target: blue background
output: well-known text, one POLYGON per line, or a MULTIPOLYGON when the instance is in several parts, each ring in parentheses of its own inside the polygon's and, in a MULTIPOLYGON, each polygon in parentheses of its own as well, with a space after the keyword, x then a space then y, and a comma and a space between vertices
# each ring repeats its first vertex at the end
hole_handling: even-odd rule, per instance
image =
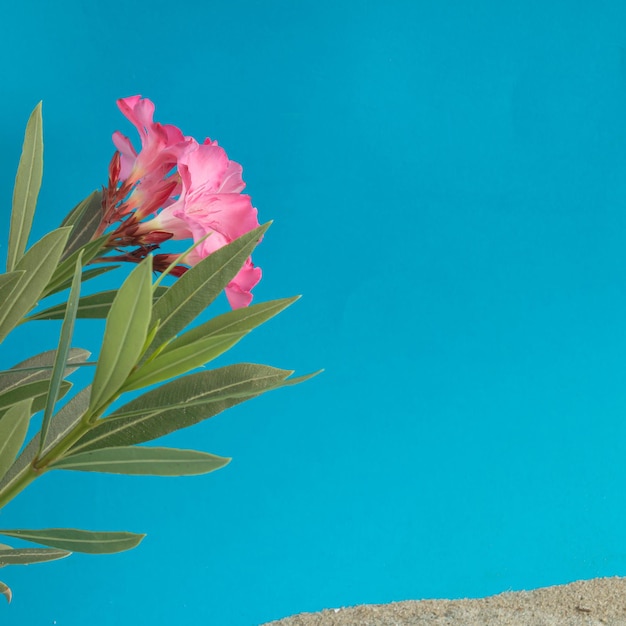
MULTIPOLYGON (((149 533, 138 550, 102 558, 77 555, 63 561, 1 571, 16 596, 0 621, 10 625, 207 624, 253 625, 299 612, 348 605, 434 597, 469 597, 626 573, 626 42, 626 9, 622 2, 343 1, 124 2, 66 0, 60 4, 31 0, 6 4, 0 29, 2 63, 0 205, 7 225, 13 181, 28 112, 44 99, 45 174, 34 237, 56 226, 77 201, 105 182, 114 129, 136 137, 115 106, 116 98, 139 93, 156 102, 157 120, 178 125, 187 135, 215 137, 240 164, 261 220, 276 220, 254 257, 265 272, 255 302, 301 293, 303 299, 238 345, 223 362, 254 361, 307 373, 322 367, 327 371, 310 382, 251 401, 194 428, 169 437, 167 443, 234 457, 230 466, 212 475, 182 479, 137 478, 63 473, 46 475, 1 512, 1 527, 76 527, 149 533)), ((55 344, 56 325, 43 323, 5 343, 4 366, 55 344)), ((97 351, 99 322, 81 324, 75 344, 97 351)))

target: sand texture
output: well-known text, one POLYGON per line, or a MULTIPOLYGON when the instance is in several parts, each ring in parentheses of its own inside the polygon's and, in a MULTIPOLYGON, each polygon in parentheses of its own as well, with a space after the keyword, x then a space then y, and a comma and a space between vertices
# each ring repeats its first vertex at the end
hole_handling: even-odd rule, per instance
POLYGON ((509 625, 538 626, 626 626, 626 578, 613 577, 574 582, 567 585, 547 587, 531 591, 507 592, 498 595, 480 599, 450 600, 429 600, 398 602, 384 605, 365 605, 347 608, 325 610, 318 613, 305 613, 271 622, 262 626, 341 626, 351 625, 366 626, 444 626, 505 626, 509 625))

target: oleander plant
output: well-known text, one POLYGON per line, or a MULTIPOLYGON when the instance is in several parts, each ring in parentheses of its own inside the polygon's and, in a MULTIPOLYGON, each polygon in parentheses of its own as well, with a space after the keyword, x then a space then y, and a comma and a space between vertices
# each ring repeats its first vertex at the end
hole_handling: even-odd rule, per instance
MULTIPOLYGON (((139 96, 120 99, 117 106, 138 130, 142 147, 137 151, 129 139, 117 131, 113 135, 115 150, 109 166, 107 184, 87 197, 69 212, 59 227, 29 246, 29 238, 42 179, 43 163, 42 104, 38 105, 29 118, 14 188, 5 273, 0 275, 0 343, 22 324, 36 324, 42 320, 58 320, 58 333, 49 349, 0 372, 0 510, 36 479, 51 471, 75 471, 138 475, 179 476, 209 473, 226 465, 230 459, 205 452, 142 444, 200 422, 267 391, 298 383, 314 375, 292 377, 292 371, 251 363, 240 363, 208 370, 204 366, 240 341, 246 334, 293 303, 297 296, 252 305, 252 290, 262 276, 250 257, 270 224, 260 225, 249 195, 243 194, 242 168, 214 141, 207 139, 200 143, 174 126, 154 122, 154 103, 139 96), (73 331, 79 319, 104 319, 100 349, 93 361, 89 352, 73 345, 73 331), (193 323, 223 291, 232 310, 201 323, 193 323), (89 292, 90 280, 109 272, 120 277, 117 289, 89 292), (90 384, 77 390, 67 378, 80 367, 89 372, 90 384), (162 245, 167 241, 187 240, 175 253, 163 251, 162 245), (131 272, 118 269, 130 262, 131 272)), ((0 544, 0 566, 31 564, 63 558, 74 552, 101 554, 133 549, 145 534, 62 528, 0 529, 3 536, 34 543, 37 547, 25 548, 0 544)), ((10 603, 12 592, 7 584, 0 581, 0 591, 10 603)))

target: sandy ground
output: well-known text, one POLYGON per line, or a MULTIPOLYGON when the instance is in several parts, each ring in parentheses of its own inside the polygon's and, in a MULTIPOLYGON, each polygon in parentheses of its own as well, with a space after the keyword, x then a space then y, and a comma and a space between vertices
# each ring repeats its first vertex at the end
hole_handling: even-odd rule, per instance
POLYGON ((574 582, 567 585, 542 588, 531 591, 509 592, 481 599, 451 600, 428 600, 400 602, 383 605, 364 605, 355 607, 327 610, 317 613, 305 613, 268 623, 262 626, 336 626, 356 625, 361 626, 491 626, 580 626, 626 626, 626 578, 614 577, 574 582))

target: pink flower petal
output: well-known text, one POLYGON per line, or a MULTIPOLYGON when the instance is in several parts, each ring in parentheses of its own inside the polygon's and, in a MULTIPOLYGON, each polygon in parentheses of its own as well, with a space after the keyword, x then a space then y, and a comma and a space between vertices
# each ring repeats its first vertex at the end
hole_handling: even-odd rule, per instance
POLYGON ((120 174, 121 178, 125 179, 130 175, 137 156, 137 154, 130 140, 118 131, 117 131, 112 135, 113 143, 121 155, 120 164, 121 162, 120 174))
POLYGON ((192 139, 186 138, 178 128, 172 125, 162 125, 153 121, 153 117, 155 108, 152 102, 139 96, 133 96, 118 100, 117 104, 121 111, 137 129, 140 136, 142 147, 141 151, 137 154, 129 141, 120 134, 114 137, 114 142, 124 157, 122 167, 126 179, 132 184, 147 175, 162 177, 168 174, 176 165, 178 159, 188 147, 192 139))
MULTIPOLYGON (((162 231, 166 231, 172 233, 174 239, 185 239, 192 238, 194 234, 188 222, 175 216, 174 212, 178 203, 175 203, 170 206, 160 211, 153 219, 146 221, 140 223, 137 233, 143 235, 155 230, 162 231)), ((194 258, 193 264, 204 257, 194 258)), ((198 240, 202 236, 193 238, 198 240)))
POLYGON ((235 239, 259 226, 256 209, 252 206, 250 196, 241 194, 204 194, 191 199, 187 195, 183 204, 176 213, 178 217, 187 221, 191 227, 206 233, 210 230, 216 231, 225 236, 229 242, 235 239))
POLYGON ((142 99, 139 95, 118 99, 118 106, 120 110, 135 126, 142 137, 142 145, 144 135, 148 135, 149 129, 153 124, 153 118, 155 107, 153 103, 148 99, 142 99))
POLYGON ((234 161, 229 161, 226 173, 224 175, 221 186, 218 191, 221 193, 240 193, 245 188, 245 184, 242 179, 242 166, 238 163, 234 161))
POLYGON ((190 195, 206 192, 213 193, 217 192, 228 169, 229 162, 226 153, 221 147, 214 145, 198 145, 187 151, 178 159, 178 167, 187 190, 190 195))
POLYGON ((225 292, 230 305, 234 309, 241 308, 249 305, 252 300, 251 289, 261 280, 262 272, 260 268, 254 266, 249 258, 245 265, 235 277, 227 286, 225 292))

